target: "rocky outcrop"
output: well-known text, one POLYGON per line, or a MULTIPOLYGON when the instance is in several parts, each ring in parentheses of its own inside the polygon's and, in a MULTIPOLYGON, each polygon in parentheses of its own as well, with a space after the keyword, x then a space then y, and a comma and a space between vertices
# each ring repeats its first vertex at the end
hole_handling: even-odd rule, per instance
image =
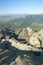
POLYGON ((37 33, 39 34, 39 38, 43 48, 43 29, 42 29, 37 33))
POLYGON ((9 65, 26 65, 24 61, 22 60, 20 56, 18 56, 15 61, 16 62, 13 62, 9 65))
POLYGON ((43 29, 41 29, 41 30, 36 33, 36 32, 33 33, 29 41, 30 43, 31 44, 37 47, 43 47, 43 29))
POLYGON ((36 47, 40 47, 40 44, 39 37, 38 33, 33 33, 33 34, 30 39, 29 42, 30 44, 36 47))
POLYGON ((25 28, 19 33, 18 39, 26 39, 24 40, 29 41, 29 39, 33 33, 33 30, 29 27, 25 28))
POLYGON ((30 44, 36 47, 43 47, 43 29, 39 30, 41 31, 35 32, 29 27, 25 28, 19 33, 18 39, 24 39, 30 44))

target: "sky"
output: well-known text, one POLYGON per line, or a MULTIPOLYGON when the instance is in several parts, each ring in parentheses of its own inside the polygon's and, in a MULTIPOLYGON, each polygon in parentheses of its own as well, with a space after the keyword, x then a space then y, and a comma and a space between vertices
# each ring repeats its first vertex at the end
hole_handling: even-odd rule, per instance
POLYGON ((43 14, 43 0, 0 0, 0 15, 11 14, 43 14))

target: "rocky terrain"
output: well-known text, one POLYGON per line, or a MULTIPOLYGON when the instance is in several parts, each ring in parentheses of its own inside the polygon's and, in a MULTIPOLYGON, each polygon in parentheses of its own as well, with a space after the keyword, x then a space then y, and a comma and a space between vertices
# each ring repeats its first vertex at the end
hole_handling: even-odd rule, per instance
POLYGON ((16 33, 13 31, 9 29, 6 29, 6 28, 1 31, 0 36, 0 65, 43 65, 43 29, 41 29, 38 31, 37 32, 33 30, 29 27, 25 28, 24 28, 17 33, 16 31, 16 33))

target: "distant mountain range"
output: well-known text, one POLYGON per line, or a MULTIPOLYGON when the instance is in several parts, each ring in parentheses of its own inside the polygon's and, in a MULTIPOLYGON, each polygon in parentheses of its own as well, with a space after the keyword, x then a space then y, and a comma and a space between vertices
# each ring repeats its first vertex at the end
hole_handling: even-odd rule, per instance
POLYGON ((2 19, 5 18, 3 19, 7 18, 5 19, 10 18, 17 18, 22 17, 28 15, 26 14, 9 14, 7 15, 0 15, 0 18, 2 19))
POLYGON ((43 14, 38 15, 40 14, 36 15, 32 15, 24 14, 10 14, 8 15, 4 15, 0 16, 0 29, 3 28, 7 27, 8 28, 15 29, 13 30, 18 29, 20 29, 28 27, 31 27, 36 29, 37 28, 43 28, 43 14))

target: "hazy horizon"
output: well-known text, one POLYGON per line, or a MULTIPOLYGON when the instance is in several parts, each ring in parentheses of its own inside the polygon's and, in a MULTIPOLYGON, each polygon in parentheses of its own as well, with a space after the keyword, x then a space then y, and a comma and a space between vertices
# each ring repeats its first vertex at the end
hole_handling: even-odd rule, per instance
POLYGON ((43 15, 43 13, 33 14, 27 14, 21 13, 23 14, 0 14, 0 16, 11 16, 15 15, 13 16, 19 15, 23 16, 24 14, 24 16, 29 15, 43 15))

